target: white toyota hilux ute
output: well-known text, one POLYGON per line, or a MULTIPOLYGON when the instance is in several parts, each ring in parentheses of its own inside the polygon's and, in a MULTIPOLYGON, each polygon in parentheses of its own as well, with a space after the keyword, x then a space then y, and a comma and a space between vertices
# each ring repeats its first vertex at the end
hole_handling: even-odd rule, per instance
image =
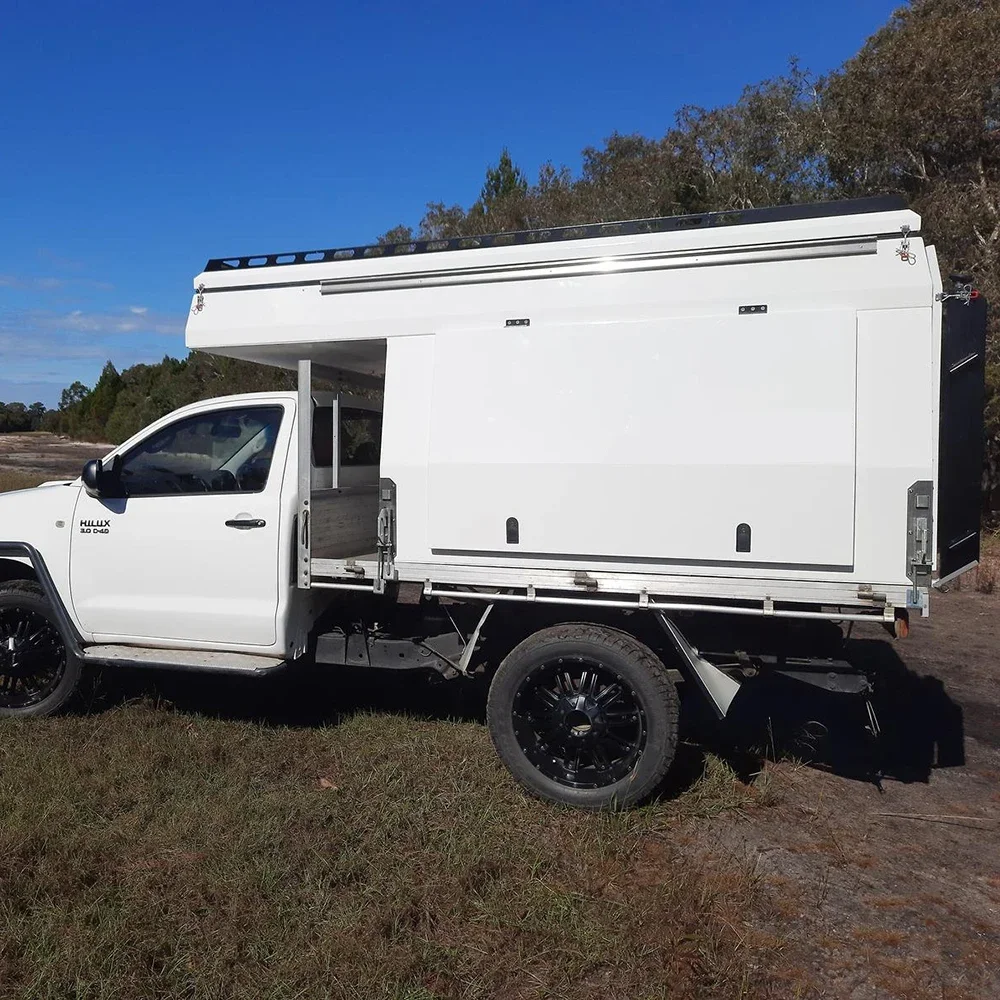
MULTIPOLYGON (((88 463, 82 478, 0 496, 0 523, 16 527, 17 543, 1 542, 0 578, 32 578, 59 595, 61 626, 70 628, 88 660, 154 659, 172 652, 176 666, 186 665, 182 650, 200 650, 204 656, 189 657, 191 667, 212 666, 212 650, 247 654, 246 662, 230 657, 226 666, 260 670, 293 657, 305 643, 294 644, 296 592, 278 566, 283 555, 286 568, 291 541, 287 530, 295 516, 296 496, 284 486, 295 407, 293 393, 264 393, 210 400, 183 408, 154 423, 99 462, 88 463)), ((7 639, 8 652, 20 647, 18 638, 7 639)))
POLYGON ((631 804, 651 794, 670 766, 678 736, 678 681, 725 720, 746 690, 776 676, 822 696, 863 699, 874 735, 873 675, 842 646, 840 623, 870 622, 905 637, 910 614, 928 615, 932 585, 966 570, 979 559, 986 305, 967 277, 942 282, 933 248, 922 241, 919 216, 892 198, 405 244, 215 259, 196 277, 186 335, 189 348, 298 371, 298 391, 246 394, 197 402, 165 416, 83 469, 80 479, 0 496, 0 716, 50 715, 70 702, 85 669, 121 665, 265 675, 294 664, 334 674, 352 668, 425 671, 449 679, 489 677, 488 727, 501 758, 527 790, 549 800, 592 808, 631 804))

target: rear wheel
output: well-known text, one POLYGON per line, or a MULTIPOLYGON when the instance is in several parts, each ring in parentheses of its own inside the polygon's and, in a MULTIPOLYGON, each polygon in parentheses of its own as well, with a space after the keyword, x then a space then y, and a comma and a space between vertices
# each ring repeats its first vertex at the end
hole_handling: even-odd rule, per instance
POLYGON ((68 654, 52 612, 51 606, 38 585, 30 581, 16 581, 0 585, 0 717, 39 716, 53 714, 65 706, 77 688, 80 677, 80 665, 77 658, 68 654))
POLYGON ((506 657, 493 679, 488 700, 488 724, 497 751, 516 779, 530 792, 550 801, 592 809, 632 805, 649 795, 663 778, 673 759, 677 740, 678 696, 661 661, 650 649, 631 636, 607 627, 568 623, 543 630, 527 638, 506 657))

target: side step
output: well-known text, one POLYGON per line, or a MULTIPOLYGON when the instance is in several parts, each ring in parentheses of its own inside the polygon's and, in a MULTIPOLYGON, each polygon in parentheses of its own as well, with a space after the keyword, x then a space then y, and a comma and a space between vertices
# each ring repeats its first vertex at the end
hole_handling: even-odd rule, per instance
POLYGON ((262 676, 278 671, 286 665, 286 661, 278 658, 230 652, 168 649, 118 645, 95 645, 84 648, 83 659, 86 664, 107 666, 146 667, 190 671, 211 672, 252 676, 262 676))

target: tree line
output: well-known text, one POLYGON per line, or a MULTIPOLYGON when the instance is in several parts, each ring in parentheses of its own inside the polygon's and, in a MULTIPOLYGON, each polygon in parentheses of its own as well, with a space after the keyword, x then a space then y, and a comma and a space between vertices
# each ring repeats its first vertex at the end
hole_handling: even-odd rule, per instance
MULTIPOLYGON (((793 62, 785 74, 747 87, 735 103, 717 108, 682 107, 661 137, 613 133, 602 145, 584 148, 579 172, 547 162, 530 182, 506 149, 487 173, 479 198, 470 206, 431 201, 416 226, 402 223, 378 237, 382 244, 648 217, 730 210, 882 194, 902 194, 923 217, 925 236, 936 244, 944 273, 970 274, 988 299, 1000 304, 1000 5, 994 0, 914 0, 894 13, 851 59, 826 76, 815 76, 793 62)), ((137 365, 119 374, 109 363, 94 389, 68 402, 48 419, 53 430, 115 442, 176 405, 222 393, 291 386, 291 373, 192 354, 186 360, 166 359, 158 366, 137 365)), ((1000 314, 994 308, 989 330, 986 495, 1000 491, 1000 314)))
POLYGON ((0 433, 7 433, 37 431, 43 429, 47 411, 45 404, 38 402, 27 405, 21 402, 11 402, 7 403, 0 401, 0 433))

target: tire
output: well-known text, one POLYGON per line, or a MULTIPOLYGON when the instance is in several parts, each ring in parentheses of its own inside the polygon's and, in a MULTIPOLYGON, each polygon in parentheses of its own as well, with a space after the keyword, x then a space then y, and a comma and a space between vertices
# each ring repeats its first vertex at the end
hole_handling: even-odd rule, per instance
POLYGON ((564 624, 539 631, 521 642, 502 662, 492 681, 487 704, 487 719, 494 747, 514 777, 528 792, 547 801, 588 809, 620 808, 634 805, 655 791, 672 763, 677 743, 679 698, 661 660, 647 647, 628 634, 606 627, 584 624, 564 624))
POLYGON ((49 602, 38 583, 19 580, 0 584, 0 717, 26 717, 51 715, 66 707, 79 685, 81 670, 79 659, 67 652, 49 602))

